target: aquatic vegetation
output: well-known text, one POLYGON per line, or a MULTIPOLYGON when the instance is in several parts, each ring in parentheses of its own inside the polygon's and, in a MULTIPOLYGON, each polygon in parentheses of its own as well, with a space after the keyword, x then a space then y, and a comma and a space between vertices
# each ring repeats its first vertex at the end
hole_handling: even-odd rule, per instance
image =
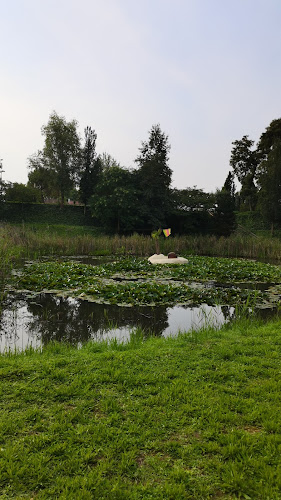
POLYGON ((73 261, 36 262, 27 264, 23 270, 14 274, 11 284, 12 290, 26 290, 37 293, 48 291, 66 296, 78 297, 85 300, 121 305, 170 305, 179 304, 198 305, 204 303, 211 305, 234 305, 246 303, 250 306, 258 306, 262 307, 279 303, 280 295, 278 287, 272 292, 261 291, 257 285, 265 282, 266 286, 281 283, 281 270, 278 266, 246 260, 195 256, 188 256, 188 263, 180 266, 166 265, 153 266, 146 259, 136 258, 119 258, 115 261, 94 266, 73 261))

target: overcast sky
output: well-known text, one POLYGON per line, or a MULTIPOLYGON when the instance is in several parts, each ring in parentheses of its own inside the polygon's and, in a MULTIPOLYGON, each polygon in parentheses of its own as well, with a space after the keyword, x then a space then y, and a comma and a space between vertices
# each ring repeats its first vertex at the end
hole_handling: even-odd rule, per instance
POLYGON ((110 153, 123 167, 132 167, 142 141, 147 140, 152 125, 158 123, 169 138, 171 146, 170 165, 173 172, 173 186, 180 188, 196 186, 209 192, 222 187, 229 170, 229 160, 233 141, 246 134, 256 142, 272 120, 281 117, 281 0, 0 0, 0 84, 1 98, 0 121, 0 157, 3 161, 3 180, 27 183, 27 158, 43 147, 42 125, 46 124, 53 110, 68 120, 77 119, 81 138, 87 125, 97 132, 97 153, 110 153))

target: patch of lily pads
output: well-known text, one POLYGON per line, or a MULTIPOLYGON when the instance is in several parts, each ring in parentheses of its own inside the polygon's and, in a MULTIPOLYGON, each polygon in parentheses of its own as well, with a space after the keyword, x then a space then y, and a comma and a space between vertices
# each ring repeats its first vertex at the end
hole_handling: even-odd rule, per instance
POLYGON ((23 270, 15 272, 11 284, 11 289, 20 292, 26 292, 35 294, 48 292, 69 297, 77 297, 81 299, 101 303, 132 306, 137 305, 199 305, 203 303, 210 305, 226 305, 233 306, 246 304, 250 307, 273 307, 280 304, 281 296, 281 267, 270 264, 247 260, 196 256, 187 256, 188 263, 176 266, 172 265, 162 265, 152 266, 147 259, 139 258, 121 258, 113 262, 97 265, 83 264, 75 261, 61 262, 57 261, 47 262, 35 262, 27 264, 23 270))

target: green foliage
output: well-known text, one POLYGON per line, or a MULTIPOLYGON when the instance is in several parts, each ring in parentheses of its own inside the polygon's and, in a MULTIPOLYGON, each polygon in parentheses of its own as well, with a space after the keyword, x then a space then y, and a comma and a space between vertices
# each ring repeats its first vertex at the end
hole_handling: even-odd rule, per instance
POLYGON ((112 166, 106 170, 104 170, 90 200, 90 207, 95 220, 109 231, 118 233, 126 231, 133 231, 138 226, 139 216, 137 201, 137 191, 134 173, 118 166, 112 166))
POLYGON ((280 160, 278 150, 278 144, 281 140, 281 118, 272 121, 261 136, 256 149, 253 149, 254 141, 250 140, 247 135, 243 136, 241 140, 232 142, 234 146, 231 153, 230 164, 242 187, 239 194, 240 210, 251 211, 258 207, 262 214, 264 219, 272 224, 280 224, 279 210, 278 206, 280 195, 278 172, 280 160))
POLYGON ((23 184, 19 183, 14 183, 5 189, 5 200, 8 202, 37 203, 41 201, 41 195, 40 191, 36 188, 31 186, 27 186, 23 184))
POLYGON ((109 154, 104 152, 100 155, 99 156, 100 161, 102 166, 102 171, 107 171, 109 168, 114 167, 120 167, 120 165, 118 161, 113 157, 109 154))
MULTIPOLYGON (((50 262, 36 263, 27 267, 26 271, 16 274, 13 283, 14 288, 39 292, 46 290, 63 291, 65 295, 74 296, 93 301, 114 304, 145 305, 174 304, 180 303, 197 304, 206 303, 210 305, 219 304, 236 305, 247 301, 252 304, 262 304, 266 296, 258 291, 246 286, 240 287, 238 283, 274 282, 281 283, 281 272, 279 267, 261 263, 229 259, 224 259, 189 256, 187 265, 169 265, 152 266, 147 260, 137 259, 123 259, 114 263, 103 264, 95 266, 70 262, 50 262), (213 281, 220 283, 219 287, 209 286, 213 281), (232 285, 224 287, 223 284, 232 285)), ((279 300, 277 294, 273 301, 279 300)))
POLYGON ((261 136, 258 145, 257 149, 261 159, 262 160, 266 159, 271 150, 275 143, 281 141, 281 118, 277 119, 274 119, 266 129, 265 131, 261 136))
POLYGON ((263 218, 260 212, 258 211, 245 211, 241 212, 236 212, 236 218, 237 226, 238 230, 241 229, 249 232, 256 233, 257 231, 269 229, 270 227, 263 218))
POLYGON ((232 143, 234 146, 231 153, 230 164, 232 167, 234 173, 241 184, 242 187, 240 193, 239 199, 242 209, 251 211, 255 209, 257 202, 257 188, 255 184, 256 176, 256 172, 259 160, 259 155, 257 151, 252 149, 254 142, 248 138, 248 135, 244 135, 241 140, 237 140, 232 143))
POLYGON ((256 151, 252 150, 253 144, 254 146, 254 141, 250 140, 246 134, 241 140, 237 140, 232 142, 233 146, 231 153, 230 163, 237 178, 242 185, 244 180, 250 173, 255 177, 256 166, 257 168, 258 157, 256 151))
POLYGON ((231 196, 233 199, 235 195, 235 193, 234 176, 232 172, 229 172, 224 184, 223 189, 224 191, 228 192, 231 196))
POLYGON ((206 193, 201 189, 195 187, 191 188, 186 188, 181 190, 173 189, 171 193, 172 208, 171 212, 167 218, 167 226, 173 226, 173 233, 186 234, 211 234, 214 230, 212 216, 215 207, 216 197, 214 193, 206 193))
POLYGON ((59 191, 56 185, 56 175, 51 170, 47 168, 43 153, 40 151, 34 155, 29 158, 29 166, 30 171, 28 175, 28 186, 34 187, 40 190, 41 194, 41 201, 44 202, 48 198, 59 198, 59 191))
POLYGON ((229 172, 223 187, 220 191, 217 191, 216 196, 216 205, 215 209, 213 213, 213 230, 216 235, 221 236, 228 236, 234 231, 236 227, 235 206, 234 187, 233 182, 233 178, 231 172, 229 172))
POLYGON ((254 211, 257 205, 258 195, 258 191, 256 186, 254 182, 254 178, 252 174, 251 173, 244 177, 239 199, 240 210, 246 210, 254 211))
POLYGON ((93 194, 95 188, 100 178, 102 171, 102 164, 100 158, 96 156, 96 140, 97 136, 94 130, 91 129, 91 127, 86 127, 85 132, 85 144, 82 150, 81 159, 80 184, 80 198, 82 202, 86 205, 93 194))
POLYGON ((206 211, 214 207, 215 201, 215 197, 213 193, 206 193, 201 189, 195 187, 191 188, 186 188, 181 190, 177 189, 173 189, 172 193, 171 193, 173 200, 175 210, 181 213, 202 211, 206 211))
POLYGON ((140 154, 135 160, 139 167, 137 175, 139 190, 139 198, 145 229, 152 229, 157 226, 164 227, 171 208, 170 187, 172 175, 172 171, 168 165, 170 147, 167 136, 162 132, 159 124, 153 125, 149 134, 149 138, 147 142, 143 142, 140 150, 140 154))
POLYGON ((90 342, 78 350, 65 345, 51 344, 40 352, 30 350, 20 354, 1 355, 0 444, 0 489, 2 498, 16 498, 115 499, 196 500, 222 498, 226 500, 241 499, 277 499, 281 497, 280 466, 280 360, 281 352, 280 321, 262 325, 244 321, 217 332, 210 328, 181 335, 177 338, 152 338, 144 342, 141 332, 137 332, 128 344, 90 342))
POLYGON ((158 239, 162 233, 162 229, 159 228, 158 230, 152 232, 151 235, 153 239, 158 239))
POLYGON ((281 226, 281 140, 274 143, 274 144, 266 159, 262 162, 260 166, 259 183, 260 187, 259 200, 259 207, 265 220, 272 224, 272 229, 274 225, 281 226))
POLYGON ((55 184, 60 194, 61 201, 62 205, 69 191, 73 186, 77 178, 79 168, 80 150, 80 142, 77 130, 77 121, 67 122, 64 117, 59 117, 54 111, 50 116, 47 125, 42 127, 42 133, 45 137, 45 143, 43 151, 44 164, 47 169, 51 171, 54 176, 55 184))

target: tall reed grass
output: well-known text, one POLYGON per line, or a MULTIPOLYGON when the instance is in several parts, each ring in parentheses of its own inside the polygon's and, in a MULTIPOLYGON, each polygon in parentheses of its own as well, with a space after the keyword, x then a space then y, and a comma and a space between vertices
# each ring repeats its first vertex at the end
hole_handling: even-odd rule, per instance
MULTIPOLYGON (((55 227, 41 229, 25 226, 1 225, 0 230, 0 246, 1 270, 10 261, 19 257, 30 257, 46 255, 123 255, 148 256, 156 252, 154 240, 149 236, 134 234, 130 236, 112 236, 96 235, 79 228, 70 227, 68 231, 62 230, 55 231, 55 227)), ((281 240, 270 237, 234 234, 227 238, 223 237, 192 235, 163 237, 159 239, 161 253, 166 254, 171 251, 181 254, 193 254, 210 256, 237 257, 281 261, 281 240)))

